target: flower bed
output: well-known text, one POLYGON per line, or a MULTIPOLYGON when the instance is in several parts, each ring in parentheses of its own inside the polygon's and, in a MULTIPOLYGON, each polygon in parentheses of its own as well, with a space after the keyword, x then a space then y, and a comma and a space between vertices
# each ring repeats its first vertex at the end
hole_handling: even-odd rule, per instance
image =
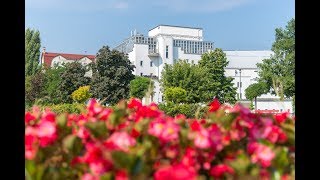
POLYGON ((138 99, 132 99, 128 102, 122 101, 113 109, 103 107, 94 100, 90 101, 85 112, 81 114, 62 114, 58 116, 49 110, 42 112, 35 106, 32 111, 25 113, 25 146, 26 174, 27 178, 54 179, 81 179, 85 180, 112 179, 120 180, 129 179, 151 179, 160 180, 179 179, 188 180, 200 178, 207 179, 211 178, 218 179, 228 178, 237 179, 252 177, 258 177, 262 179, 278 178, 287 179, 294 179, 294 165, 295 139, 294 118, 289 117, 286 113, 276 115, 260 114, 251 113, 250 110, 238 104, 233 107, 221 104, 216 99, 211 103, 204 119, 187 119, 183 114, 172 117, 168 116, 158 109, 156 103, 144 107, 138 99))

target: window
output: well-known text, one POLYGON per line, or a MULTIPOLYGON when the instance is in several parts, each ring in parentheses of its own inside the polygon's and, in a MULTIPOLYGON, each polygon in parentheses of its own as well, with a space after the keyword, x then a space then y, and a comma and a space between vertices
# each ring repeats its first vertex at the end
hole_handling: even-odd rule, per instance
POLYGON ((242 87, 242 82, 240 82, 240 87, 242 87))
POLYGON ((168 46, 166 46, 166 58, 168 58, 168 46))
POLYGON ((239 87, 239 82, 237 82, 237 87, 239 87))
POLYGON ((140 73, 141 76, 143 76, 143 73, 140 73))
POLYGON ((240 93, 240 99, 242 99, 242 93, 240 93))
POLYGON ((140 61, 140 65, 142 68, 143 64, 143 61, 140 61))
POLYGON ((150 61, 150 67, 153 67, 153 63, 154 62, 150 61))

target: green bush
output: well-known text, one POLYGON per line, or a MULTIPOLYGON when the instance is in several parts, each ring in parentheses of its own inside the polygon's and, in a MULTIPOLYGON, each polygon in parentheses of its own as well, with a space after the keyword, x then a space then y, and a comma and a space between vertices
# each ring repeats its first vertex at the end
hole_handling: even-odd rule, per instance
POLYGON ((83 103, 91 97, 93 95, 89 92, 90 86, 83 86, 81 87, 80 87, 71 94, 72 98, 75 102, 82 103, 83 103))
POLYGON ((168 101, 176 103, 182 103, 186 101, 187 95, 187 91, 184 89, 180 87, 169 87, 171 88, 167 88, 164 93, 165 99, 167 101, 168 101))
POLYGON ((170 116, 175 116, 179 114, 183 114, 188 118, 202 118, 205 114, 206 111, 207 113, 208 107, 206 106, 202 106, 198 104, 177 104, 170 102, 166 103, 162 103, 158 105, 160 109, 170 116))
MULTIPOLYGON (((40 107, 41 110, 48 108, 52 111, 58 114, 67 113, 80 113, 85 110, 86 105, 84 104, 76 103, 72 103, 74 104, 65 104, 47 105, 44 106, 40 105, 34 105, 40 107)), ((26 111, 29 111, 33 108, 31 107, 26 107, 26 111)))

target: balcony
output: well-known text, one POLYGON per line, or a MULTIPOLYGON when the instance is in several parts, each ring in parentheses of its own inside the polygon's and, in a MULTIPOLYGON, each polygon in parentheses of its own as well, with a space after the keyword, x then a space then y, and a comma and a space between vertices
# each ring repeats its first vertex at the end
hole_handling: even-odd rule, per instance
POLYGON ((149 49, 148 56, 151 57, 158 57, 159 55, 158 51, 155 49, 149 49))

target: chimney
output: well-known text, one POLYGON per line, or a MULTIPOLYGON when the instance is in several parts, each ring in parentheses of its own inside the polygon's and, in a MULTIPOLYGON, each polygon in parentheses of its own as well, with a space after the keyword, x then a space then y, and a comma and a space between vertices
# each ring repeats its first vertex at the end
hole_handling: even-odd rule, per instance
POLYGON ((42 54, 41 55, 40 64, 44 64, 44 56, 46 52, 46 47, 43 47, 42 54))

